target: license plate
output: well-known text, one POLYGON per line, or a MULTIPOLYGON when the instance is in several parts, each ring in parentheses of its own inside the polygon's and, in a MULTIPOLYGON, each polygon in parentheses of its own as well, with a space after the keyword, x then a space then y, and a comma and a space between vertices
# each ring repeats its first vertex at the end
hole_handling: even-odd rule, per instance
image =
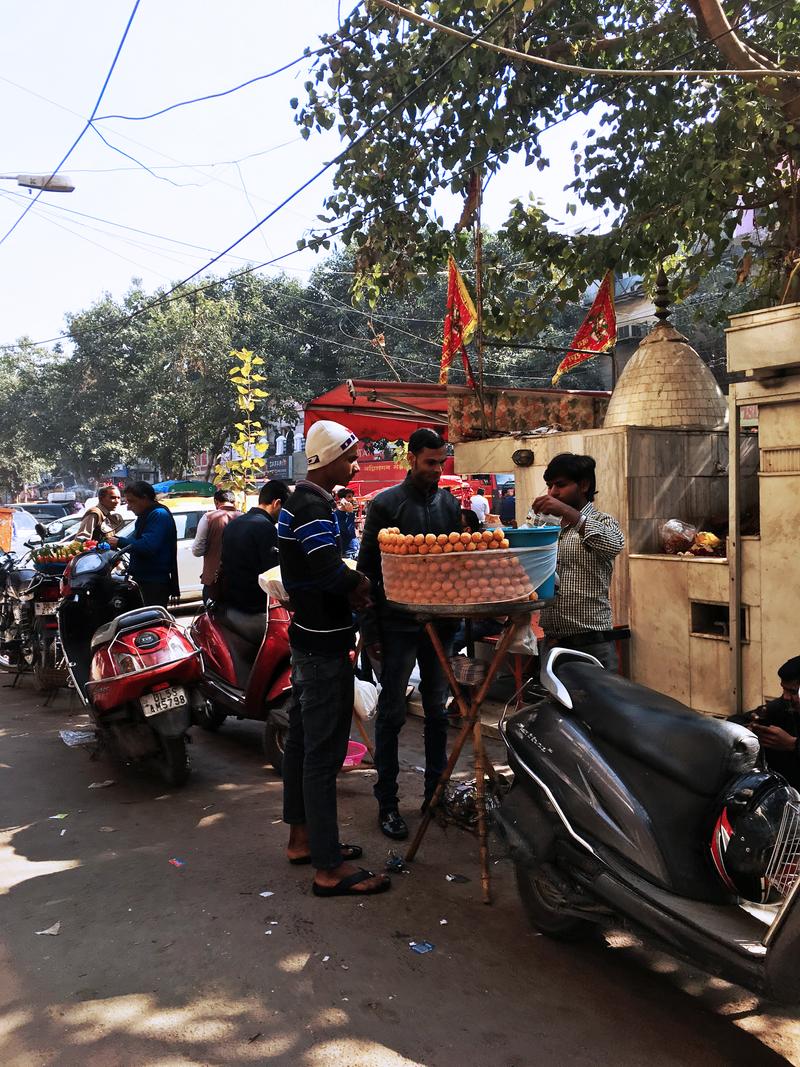
POLYGON ((189 701, 185 688, 177 686, 157 691, 140 697, 140 704, 146 717, 186 705, 189 701))
POLYGON ((53 615, 57 613, 58 607, 58 602, 54 601, 35 601, 34 604, 35 615, 53 615))

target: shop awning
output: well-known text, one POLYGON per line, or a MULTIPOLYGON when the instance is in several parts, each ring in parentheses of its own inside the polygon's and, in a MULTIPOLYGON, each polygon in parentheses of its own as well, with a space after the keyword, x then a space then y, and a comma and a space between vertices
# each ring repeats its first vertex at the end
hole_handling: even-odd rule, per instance
POLYGON ((362 440, 405 439, 418 427, 431 427, 447 437, 447 391, 445 386, 426 383, 413 384, 396 382, 351 379, 311 401, 306 407, 304 428, 306 433, 315 422, 322 420, 336 421, 350 429, 362 440))

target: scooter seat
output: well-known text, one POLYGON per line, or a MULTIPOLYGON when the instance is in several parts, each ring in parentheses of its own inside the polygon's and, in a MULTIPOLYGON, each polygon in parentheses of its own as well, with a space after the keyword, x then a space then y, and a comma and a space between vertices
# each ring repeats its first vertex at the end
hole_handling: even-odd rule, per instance
POLYGON ((97 647, 109 643, 121 632, 142 627, 170 624, 174 621, 169 612, 162 607, 155 606, 135 609, 121 614, 97 629, 94 634, 91 641, 91 650, 94 651, 97 647))
POLYGON ((262 643, 267 628, 267 614, 260 612, 252 613, 244 612, 229 606, 222 605, 217 609, 216 614, 217 621, 235 634, 248 644, 254 646, 256 650, 262 643))
POLYGON ((730 779, 749 770, 755 765, 759 751, 759 742, 752 732, 739 725, 696 712, 671 698, 585 662, 567 661, 557 665, 556 673, 569 692, 575 716, 591 728, 593 733, 616 748, 694 792, 714 798, 730 779))

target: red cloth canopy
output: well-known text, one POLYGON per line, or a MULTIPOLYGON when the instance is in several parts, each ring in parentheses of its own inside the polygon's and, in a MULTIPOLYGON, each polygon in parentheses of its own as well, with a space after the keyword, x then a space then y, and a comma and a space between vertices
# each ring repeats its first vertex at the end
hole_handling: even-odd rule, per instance
POLYGON ((306 408, 304 427, 306 435, 313 424, 321 420, 331 420, 342 424, 358 436, 360 440, 406 440, 413 431, 421 427, 431 427, 447 438, 447 389, 443 385, 424 383, 415 384, 387 381, 353 379, 339 385, 309 403, 306 408))

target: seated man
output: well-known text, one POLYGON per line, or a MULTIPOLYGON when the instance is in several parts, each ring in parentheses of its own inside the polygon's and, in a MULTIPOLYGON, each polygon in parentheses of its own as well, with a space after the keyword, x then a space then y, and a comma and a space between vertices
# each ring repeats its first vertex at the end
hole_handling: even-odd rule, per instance
POLYGON ((283 504, 289 496, 289 490, 285 483, 271 479, 260 489, 257 505, 244 514, 229 521, 223 530, 220 571, 220 600, 225 605, 246 613, 264 613, 267 609, 267 597, 258 584, 258 575, 278 564, 278 540, 276 523, 283 504))
POLYGON ((777 672, 782 692, 782 697, 767 702, 764 708, 752 713, 746 724, 755 732, 759 739, 767 765, 771 769, 783 775, 792 786, 800 789, 800 656, 796 656, 784 663, 777 672))

